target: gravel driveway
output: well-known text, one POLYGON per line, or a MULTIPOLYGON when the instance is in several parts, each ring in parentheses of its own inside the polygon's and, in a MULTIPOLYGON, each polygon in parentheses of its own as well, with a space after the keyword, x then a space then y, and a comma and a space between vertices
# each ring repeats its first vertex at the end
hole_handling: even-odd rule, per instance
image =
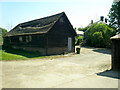
MULTIPOLYGON (((2 75, 2 87, 5 88, 118 88, 118 79, 116 78, 111 78, 111 76, 103 75, 101 74, 104 73, 112 67, 110 67, 111 61, 111 57, 110 50, 95 48, 88 48, 82 47, 81 50, 81 54, 70 55, 70 54, 63 56, 65 57, 54 58, 57 56, 51 57, 53 58, 48 58, 36 60, 30 60, 10 61, 3 61, 2 64, 2 70, 3 68, 2 75)), ((116 72, 111 72, 114 73, 116 72)))

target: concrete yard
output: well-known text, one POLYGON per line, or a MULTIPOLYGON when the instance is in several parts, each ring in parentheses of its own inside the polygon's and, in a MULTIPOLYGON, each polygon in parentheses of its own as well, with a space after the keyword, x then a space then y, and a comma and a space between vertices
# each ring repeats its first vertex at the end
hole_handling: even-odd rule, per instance
POLYGON ((54 58, 57 56, 55 56, 52 58, 48 58, 32 60, 28 60, 10 61, 2 61, 2 88, 118 88, 118 73, 115 71, 111 71, 111 57, 110 50, 95 48, 88 48, 82 47, 81 50, 81 54, 69 55, 70 54, 63 56, 65 57, 54 58))

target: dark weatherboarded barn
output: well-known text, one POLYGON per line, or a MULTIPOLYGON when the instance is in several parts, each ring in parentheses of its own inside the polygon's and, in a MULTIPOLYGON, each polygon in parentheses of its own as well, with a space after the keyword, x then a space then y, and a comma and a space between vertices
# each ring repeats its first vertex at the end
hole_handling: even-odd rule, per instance
POLYGON ((117 35, 111 38, 112 42, 112 69, 115 70, 119 70, 120 72, 120 34, 118 35, 117 35))
POLYGON ((60 53, 67 52, 74 52, 75 48, 75 45, 74 45, 76 33, 73 28, 65 13, 64 12, 54 15, 39 19, 19 24, 5 35, 4 38, 4 45, 7 46, 11 46, 15 48, 21 48, 25 50, 33 51, 37 51, 41 53, 42 54, 40 55, 62 54, 60 53))

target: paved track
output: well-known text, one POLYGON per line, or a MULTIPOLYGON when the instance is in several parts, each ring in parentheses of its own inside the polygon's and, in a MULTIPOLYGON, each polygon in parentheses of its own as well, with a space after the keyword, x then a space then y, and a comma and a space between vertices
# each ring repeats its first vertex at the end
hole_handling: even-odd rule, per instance
POLYGON ((2 80, 2 87, 5 88, 117 88, 118 86, 118 79, 114 77, 115 78, 111 78, 112 76, 116 76, 117 75, 116 72, 110 71, 106 72, 106 70, 110 69, 111 59, 110 50, 99 49, 93 48, 82 48, 81 50, 81 54, 77 55, 68 55, 63 57, 57 58, 50 58, 35 60, 30 60, 10 61, 3 61, 2 63, 3 67, 2 80))

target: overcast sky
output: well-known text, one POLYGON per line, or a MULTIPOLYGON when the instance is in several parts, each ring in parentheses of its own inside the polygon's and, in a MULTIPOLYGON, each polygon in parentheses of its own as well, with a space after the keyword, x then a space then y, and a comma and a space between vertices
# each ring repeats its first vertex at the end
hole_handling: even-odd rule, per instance
POLYGON ((48 16, 56 14, 64 11, 65 12, 67 16, 74 28, 77 27, 84 27, 88 25, 91 21, 92 19, 94 22, 99 20, 101 15, 107 17, 108 14, 112 4, 113 0, 33 0, 35 1, 31 0, 27 1, 28 0, 19 0, 21 1, 15 0, 0 0, 0 27, 4 28, 8 30, 9 30, 15 27, 17 24, 32 20, 37 19, 48 16))

